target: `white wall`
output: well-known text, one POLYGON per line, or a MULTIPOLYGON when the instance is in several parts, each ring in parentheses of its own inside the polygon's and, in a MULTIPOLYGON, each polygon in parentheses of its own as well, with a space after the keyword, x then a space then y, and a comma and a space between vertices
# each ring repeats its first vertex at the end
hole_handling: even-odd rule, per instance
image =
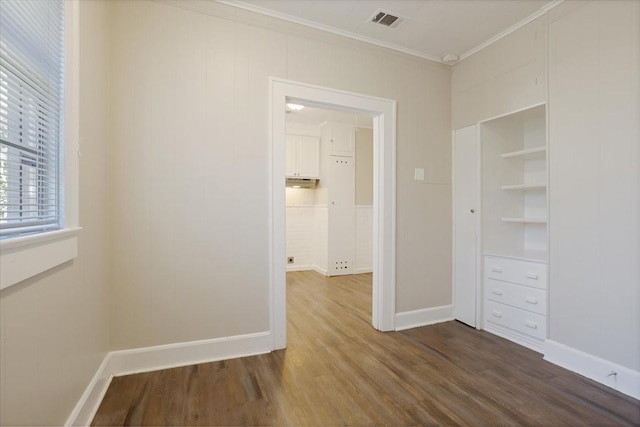
POLYGON ((79 254, 76 259, 0 292, 0 425, 63 425, 67 418, 108 351, 108 250, 109 222, 107 144, 109 129, 107 117, 107 62, 109 28, 107 3, 100 1, 80 2, 80 131, 82 156, 80 160, 80 222, 83 229, 79 236, 79 254))
POLYGON ((397 196, 397 311, 403 311, 450 304, 450 89, 449 67, 212 2, 181 1, 178 8, 164 3, 114 1, 113 86, 114 136, 112 143, 119 172, 114 181, 114 265, 112 319, 112 349, 128 348, 265 331, 269 328, 268 297, 268 176, 269 167, 268 124, 269 75, 398 100, 397 196), (430 170, 427 181, 418 185, 411 181, 416 163, 430 170), (200 13, 183 7, 200 8, 200 13))
POLYGON ((640 372, 640 68, 640 2, 608 1, 582 4, 557 10, 549 27, 550 49, 549 91, 550 97, 551 218, 550 225, 551 258, 550 311, 550 340, 640 372))

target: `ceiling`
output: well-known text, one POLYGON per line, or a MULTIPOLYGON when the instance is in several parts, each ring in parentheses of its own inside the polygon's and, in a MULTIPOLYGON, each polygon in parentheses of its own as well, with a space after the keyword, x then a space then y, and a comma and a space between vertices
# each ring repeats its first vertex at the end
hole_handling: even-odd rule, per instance
POLYGON ((417 56, 442 62, 445 55, 453 55, 464 58, 520 24, 527 22, 560 2, 545 0, 221 0, 223 3, 295 22, 397 50, 417 56), (379 8, 402 18, 403 22, 394 29, 369 21, 379 8))
POLYGON ((352 124, 358 127, 373 128, 373 120, 372 116, 362 113, 358 114, 350 112, 326 109, 307 105, 306 107, 299 111, 293 111, 287 110, 286 118, 287 122, 297 123, 311 125, 318 127, 323 123, 328 121, 352 124))

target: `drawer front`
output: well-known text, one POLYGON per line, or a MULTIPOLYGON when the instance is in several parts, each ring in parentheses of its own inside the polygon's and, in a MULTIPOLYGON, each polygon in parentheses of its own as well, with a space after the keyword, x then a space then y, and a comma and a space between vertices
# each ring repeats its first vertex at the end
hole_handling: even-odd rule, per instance
POLYGON ((547 315, 547 294, 545 290, 528 287, 491 279, 485 279, 485 294, 487 299, 506 304, 543 315, 547 315))
POLYGON ((538 314, 533 313, 489 300, 485 300, 485 316, 487 321, 496 324, 506 327, 541 340, 546 339, 546 317, 538 314))
POLYGON ((485 256, 485 276, 488 278, 510 282, 518 284, 530 286, 542 289, 547 289, 547 271, 546 264, 513 259, 489 256, 485 256))

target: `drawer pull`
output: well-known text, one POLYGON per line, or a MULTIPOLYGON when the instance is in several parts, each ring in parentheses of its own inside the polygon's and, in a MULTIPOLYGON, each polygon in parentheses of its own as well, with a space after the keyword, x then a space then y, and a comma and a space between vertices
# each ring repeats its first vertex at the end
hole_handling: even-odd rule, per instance
POLYGON ((494 272, 498 273, 502 273, 502 268, 498 267, 493 267, 490 269, 494 272))
POLYGON ((499 312, 494 310, 493 312, 492 310, 492 314, 494 317, 501 318, 502 318, 502 313, 499 312))
POLYGON ((526 273, 528 274, 525 274, 526 278, 534 280, 538 280, 538 275, 530 273, 526 273))
POLYGON ((502 295, 502 291, 497 289, 495 289, 491 292, 494 294, 500 296, 502 295))
POLYGON ((537 304, 537 299, 530 297, 526 297, 525 300, 528 303, 533 304, 537 304))
POLYGON ((527 321, 526 320, 525 325, 528 327, 532 329, 537 329, 537 324, 533 322, 529 321, 527 321))

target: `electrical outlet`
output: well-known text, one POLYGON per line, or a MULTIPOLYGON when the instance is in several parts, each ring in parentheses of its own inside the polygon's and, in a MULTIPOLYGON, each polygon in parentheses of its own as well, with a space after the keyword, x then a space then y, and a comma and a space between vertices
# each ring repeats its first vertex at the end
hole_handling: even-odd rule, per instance
POLYGON ((294 262, 294 257, 287 257, 287 264, 293 264, 294 262))

